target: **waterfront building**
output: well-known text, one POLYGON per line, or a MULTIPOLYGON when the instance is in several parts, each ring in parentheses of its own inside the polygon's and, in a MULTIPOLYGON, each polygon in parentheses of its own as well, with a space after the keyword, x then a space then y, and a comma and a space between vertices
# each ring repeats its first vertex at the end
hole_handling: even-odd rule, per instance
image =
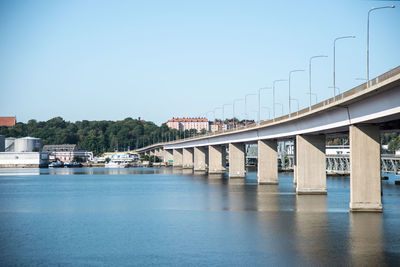
POLYGON ((107 158, 115 162, 126 162, 128 163, 132 162, 140 160, 139 159, 139 154, 135 152, 107 152, 103 154, 104 161, 107 158))
POLYGON ((49 159, 53 161, 57 159, 63 162, 73 162, 78 157, 82 159, 84 161, 93 160, 93 153, 88 151, 80 150, 76 144, 62 144, 60 145, 45 145, 43 148, 43 152, 49 152, 50 154, 49 159))
POLYGON ((5 137, 4 135, 0 135, 0 152, 5 152, 5 137))
POLYGON ((49 162, 49 153, 45 152, 0 152, 0 168, 32 168, 47 167, 49 162))
POLYGON ((206 131, 210 130, 209 129, 209 123, 208 119, 204 118, 175 118, 168 120, 167 124, 169 128, 179 130, 189 130, 194 129, 198 131, 196 132, 199 132, 204 129, 206 131))

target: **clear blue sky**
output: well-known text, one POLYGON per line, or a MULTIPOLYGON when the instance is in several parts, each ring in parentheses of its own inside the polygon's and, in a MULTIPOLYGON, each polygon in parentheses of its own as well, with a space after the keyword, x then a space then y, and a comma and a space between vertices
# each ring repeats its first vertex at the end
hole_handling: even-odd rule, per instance
MULTIPOLYGON (((308 61, 311 56, 322 54, 330 57, 313 61, 313 90, 320 100, 332 97, 332 84, 333 38, 345 35, 356 35, 357 38, 337 41, 337 69, 336 84, 343 92, 363 82, 356 79, 366 77, 366 32, 367 12, 373 6, 398 5, 395 9, 376 10, 371 16, 370 37, 370 76, 373 77, 400 65, 400 1, 351 1, 347 0, 331 1, 326 0, 312 1, 233 1, 200 0, 196 1, 121 1, 77 0, 39 1, 1 0, 0 5, 0 116, 16 115, 19 122, 31 119, 47 120, 58 115, 69 121, 84 120, 119 120, 128 117, 140 117, 160 124, 173 117, 204 116, 206 112, 250 93, 256 93, 258 88, 271 85, 274 79, 287 79, 289 70, 306 68, 307 72, 294 74, 292 81, 292 96, 300 100, 300 107, 308 106, 308 61)), ((284 104, 284 113, 288 111, 287 97, 288 83, 278 83, 277 88, 277 101, 284 104)), ((250 96, 248 104, 249 115, 254 119, 257 108, 256 97, 250 96)), ((262 91, 262 105, 272 107, 271 91, 262 91)), ((237 117, 244 118, 243 103, 237 103, 237 117)), ((226 107, 226 117, 232 117, 231 107, 226 107)), ((221 117, 221 111, 217 110, 217 117, 221 117)), ((281 111, 277 105, 277 116, 281 111)))

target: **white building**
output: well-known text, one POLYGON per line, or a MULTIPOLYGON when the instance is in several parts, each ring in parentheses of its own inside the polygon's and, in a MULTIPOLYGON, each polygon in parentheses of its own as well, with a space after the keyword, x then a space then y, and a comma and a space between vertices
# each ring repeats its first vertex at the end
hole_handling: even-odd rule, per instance
POLYGON ((47 167, 49 162, 49 153, 41 152, 0 152, 0 168, 32 168, 47 167))
POLYGON ((208 119, 204 118, 175 118, 168 120, 167 124, 169 128, 179 130, 189 130, 194 129, 198 131, 196 132, 199 132, 204 129, 206 131, 210 130, 209 129, 209 123, 208 119))

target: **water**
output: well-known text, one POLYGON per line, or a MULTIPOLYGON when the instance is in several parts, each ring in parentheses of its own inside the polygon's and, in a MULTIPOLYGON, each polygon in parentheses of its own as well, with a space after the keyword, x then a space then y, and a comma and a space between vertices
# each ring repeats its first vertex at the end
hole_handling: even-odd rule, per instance
POLYGON ((115 266, 132 265, 214 266, 317 265, 354 265, 358 266, 395 265, 400 263, 400 186, 394 186, 394 180, 400 178, 390 174, 390 181, 383 181, 383 214, 369 214, 349 213, 349 177, 328 178, 328 196, 295 196, 291 174, 279 174, 279 185, 257 185, 256 172, 249 172, 246 179, 216 179, 169 169, 144 169, 84 169, 0 170, 0 262, 4 265, 63 265, 70 266, 111 265, 115 266))

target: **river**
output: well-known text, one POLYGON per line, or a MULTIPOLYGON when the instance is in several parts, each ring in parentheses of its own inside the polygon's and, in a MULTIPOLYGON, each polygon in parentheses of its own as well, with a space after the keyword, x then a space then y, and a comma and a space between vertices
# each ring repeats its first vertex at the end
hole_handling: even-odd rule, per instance
POLYGON ((177 266, 254 266, 278 265, 282 266, 339 265, 371 266, 400 264, 400 187, 393 184, 400 178, 389 174, 389 181, 383 181, 383 213, 349 213, 349 177, 327 177, 328 196, 297 196, 293 187, 293 175, 289 173, 279 173, 279 185, 257 185, 256 173, 249 170, 246 179, 220 179, 169 168, 91 169, 0 169, 0 260, 2 266, 19 265, 108 266, 146 266, 150 265, 177 266))

